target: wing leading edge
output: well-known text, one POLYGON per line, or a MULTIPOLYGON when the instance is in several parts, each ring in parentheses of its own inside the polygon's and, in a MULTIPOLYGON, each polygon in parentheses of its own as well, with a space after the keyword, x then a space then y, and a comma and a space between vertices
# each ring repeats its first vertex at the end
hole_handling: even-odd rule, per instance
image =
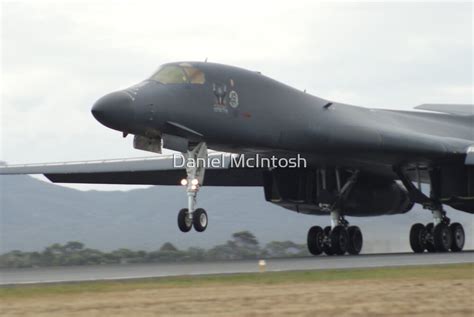
MULTIPOLYGON (((180 160, 175 158, 171 155, 141 158, 109 160, 38 164, 14 165, 0 166, 0 175, 31 174, 43 174, 54 183, 80 183, 103 184, 129 184, 152 185, 179 185, 181 180, 186 177, 186 171, 180 160)), ((232 168, 231 163, 231 154, 213 153, 208 156, 215 163, 206 169, 206 175, 203 186, 263 186, 261 170, 241 168, 232 168)))

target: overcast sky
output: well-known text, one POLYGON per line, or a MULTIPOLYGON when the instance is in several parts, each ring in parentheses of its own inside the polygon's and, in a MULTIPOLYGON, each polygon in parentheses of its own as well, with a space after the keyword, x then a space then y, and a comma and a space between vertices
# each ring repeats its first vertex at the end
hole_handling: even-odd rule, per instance
POLYGON ((314 1, 242 1, 234 2, 212 1, 2 1, 2 45, 1 154, 0 159, 12 163, 23 163, 148 156, 146 152, 132 149, 132 138, 122 139, 120 133, 106 128, 94 120, 89 111, 95 100, 108 92, 129 86, 146 78, 162 63, 180 60, 205 60, 234 65, 260 71, 266 75, 295 87, 330 100, 370 107, 408 109, 423 103, 473 103, 473 2, 403 3, 384 2, 318 3, 314 1))

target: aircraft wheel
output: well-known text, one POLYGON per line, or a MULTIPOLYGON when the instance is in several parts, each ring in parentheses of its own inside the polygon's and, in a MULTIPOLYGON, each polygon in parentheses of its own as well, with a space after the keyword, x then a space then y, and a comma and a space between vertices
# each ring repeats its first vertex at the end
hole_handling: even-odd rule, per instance
POLYGON ((314 255, 319 255, 323 252, 324 238, 324 232, 322 228, 318 226, 312 226, 308 232, 307 239, 307 244, 309 252, 314 255))
POLYGON ((192 226, 192 221, 188 215, 188 209, 186 208, 184 208, 179 211, 177 220, 179 229, 183 232, 188 232, 191 230, 192 226))
POLYGON ((363 242, 363 237, 360 228, 357 226, 350 226, 347 230, 349 238, 349 241, 347 250, 349 254, 355 255, 359 254, 362 248, 363 242))
POLYGON ((332 230, 330 234, 331 246, 333 252, 338 255, 343 255, 347 251, 349 242, 349 238, 348 233, 345 227, 340 225, 338 225, 332 230))
POLYGON ((201 232, 205 231, 207 227, 208 223, 208 218, 207 214, 205 210, 201 208, 199 208, 194 211, 193 218, 193 224, 196 231, 201 232))
POLYGON ((420 223, 416 223, 411 227, 410 232, 410 245, 412 249, 415 253, 423 253, 426 247, 426 229, 424 225, 420 223))
POLYGON ((332 247, 331 249, 330 238, 331 228, 330 226, 326 226, 324 229, 324 236, 326 241, 329 241, 329 243, 324 243, 323 246, 323 251, 326 255, 331 256, 335 254, 333 251, 332 247))
POLYGON ((460 223, 451 223, 450 228, 452 236, 451 251, 456 252, 462 251, 465 241, 465 235, 463 227, 460 223))
POLYGON ((434 231, 434 244, 437 252, 446 252, 451 248, 452 244, 452 234, 450 229, 448 225, 444 223, 440 223, 435 226, 434 231))
POLYGON ((427 233, 430 237, 430 239, 426 239, 426 248, 429 253, 433 253, 436 252, 436 249, 434 245, 434 237, 433 239, 434 231, 434 224, 432 223, 428 223, 425 228, 426 228, 427 233))

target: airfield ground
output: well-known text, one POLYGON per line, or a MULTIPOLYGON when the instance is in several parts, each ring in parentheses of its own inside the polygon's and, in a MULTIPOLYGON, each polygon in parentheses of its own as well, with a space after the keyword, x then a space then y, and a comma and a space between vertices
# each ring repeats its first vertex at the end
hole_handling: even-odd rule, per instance
POLYGON ((465 264, 391 268, 303 271, 161 278, 136 280, 12 286, 0 287, 0 316, 191 316, 252 316, 261 315, 284 316, 290 315, 307 316, 474 316, 474 263, 465 264))

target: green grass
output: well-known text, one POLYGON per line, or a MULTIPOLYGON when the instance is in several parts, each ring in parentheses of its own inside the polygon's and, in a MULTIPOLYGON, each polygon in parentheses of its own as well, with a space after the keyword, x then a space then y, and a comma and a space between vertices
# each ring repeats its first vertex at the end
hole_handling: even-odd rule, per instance
POLYGON ((474 263, 464 264, 440 265, 382 268, 352 269, 325 270, 278 272, 234 274, 216 275, 171 277, 110 281, 78 282, 51 284, 43 284, 8 286, 0 287, 0 299, 4 298, 19 297, 26 298, 30 297, 98 292, 125 291, 141 289, 155 289, 173 287, 204 286, 220 285, 271 284, 300 283, 331 281, 377 279, 408 279, 412 278, 431 279, 474 279, 474 263))

